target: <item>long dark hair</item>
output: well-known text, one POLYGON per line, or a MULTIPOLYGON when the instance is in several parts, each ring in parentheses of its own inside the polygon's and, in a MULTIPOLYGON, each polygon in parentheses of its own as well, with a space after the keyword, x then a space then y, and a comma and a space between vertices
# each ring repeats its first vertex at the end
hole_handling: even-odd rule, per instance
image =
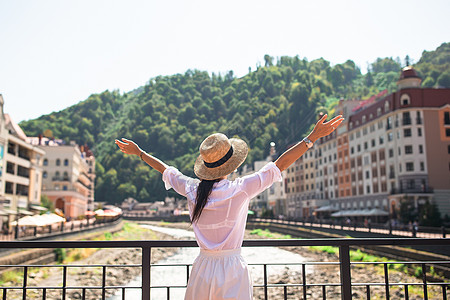
POLYGON ((216 179, 214 180, 201 180, 201 181, 198 187, 197 192, 194 211, 192 215, 191 221, 191 225, 199 219, 203 209, 206 204, 209 197, 212 191, 212 190, 214 183, 218 182, 221 179, 216 179))

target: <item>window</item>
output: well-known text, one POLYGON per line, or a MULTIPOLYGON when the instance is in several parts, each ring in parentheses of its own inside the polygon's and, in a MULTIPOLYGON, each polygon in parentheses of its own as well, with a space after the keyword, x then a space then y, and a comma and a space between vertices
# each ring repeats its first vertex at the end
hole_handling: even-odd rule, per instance
POLYGON ((48 166, 48 159, 44 159, 43 164, 44 166, 48 166))
POLYGON ((412 145, 405 145, 405 154, 411 154, 413 153, 413 149, 412 145))
POLYGON ((365 156, 364 159, 364 165, 368 165, 370 163, 369 160, 369 156, 365 156))
POLYGON ((367 150, 368 148, 368 143, 366 142, 364 142, 364 149, 367 150))
POLYGON ((406 125, 411 125, 411 121, 410 112, 403 112, 403 123, 404 127, 406 125))
POLYGON ((446 125, 450 125, 450 112, 444 112, 444 124, 446 125))
POLYGON ((364 114, 362 117, 362 123, 364 124, 366 121, 366 117, 364 114))
MULTIPOLYGON (((419 153, 422 154, 423 152, 423 145, 419 145, 419 153)), ((450 144, 449 146, 449 155, 450 153, 450 144)))
POLYGON ((370 186, 366 186, 366 190, 367 194, 370 194, 370 186))
POLYGON ((376 145, 375 139, 372 139, 371 142, 371 147, 375 147, 376 145))
POLYGON ((446 128, 446 136, 449 137, 450 137, 450 128, 446 128))
POLYGON ((57 159, 56 162, 56 166, 60 166, 61 162, 60 159, 57 159))
POLYGON ((420 111, 417 111, 416 118, 416 123, 418 124, 422 124, 422 121, 420 111))
POLYGON ((384 142, 384 138, 385 137, 381 136, 379 138, 379 143, 381 146, 384 142))
POLYGON ((368 171, 366 171, 366 179, 369 179, 370 177, 370 172, 368 171))
POLYGON ((404 128, 404 137, 411 137, 411 129, 410 128, 406 128, 405 130, 404 128))
MULTIPOLYGON (((354 154, 354 147, 351 147, 351 154, 354 154)), ((449 151, 450 151, 450 145, 449 147, 449 151)), ((450 153, 450 152, 449 152, 449 153, 450 153)))
POLYGON ((357 152, 360 152, 361 151, 361 147, 358 143, 357 148, 357 152))
POLYGON ((414 163, 412 162, 407 162, 406 165, 406 171, 409 172, 414 171, 414 163))
POLYGON ((388 134, 388 140, 389 142, 393 141, 393 134, 394 133, 390 132, 388 134))
POLYGON ((419 138, 420 137, 422 136, 422 128, 417 128, 419 138))
POLYGON ((385 113, 389 111, 390 107, 389 108, 389 103, 387 100, 384 105, 384 109, 385 113))
POLYGON ((380 116, 381 114, 381 108, 377 108, 377 116, 380 116))
MULTIPOLYGON (((450 154, 450 145, 448 145, 448 154, 450 154)), ((423 145, 418 145, 421 146, 423 145)))
POLYGON ((64 166, 68 166, 69 164, 69 163, 68 159, 65 159, 64 162, 64 166))
POLYGON ((424 171, 425 170, 424 166, 424 162, 420 162, 420 171, 424 171))
POLYGON ((389 156, 391 159, 394 155, 394 152, 392 148, 390 149, 389 150, 389 156))
POLYGON ((402 106, 409 105, 410 103, 410 98, 408 94, 404 94, 402 95, 401 96, 401 101, 400 101, 402 106))
POLYGON ((45 170, 43 173, 43 178, 47 178, 48 174, 45 170))

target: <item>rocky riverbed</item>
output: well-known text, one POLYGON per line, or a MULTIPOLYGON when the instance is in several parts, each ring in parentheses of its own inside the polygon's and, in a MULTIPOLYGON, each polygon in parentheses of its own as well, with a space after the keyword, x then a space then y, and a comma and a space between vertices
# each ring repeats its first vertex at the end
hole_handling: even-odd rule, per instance
MULTIPOLYGON (((331 264, 327 265, 322 263, 335 263, 339 261, 338 255, 312 249, 307 247, 283 247, 283 249, 299 254, 305 258, 309 262, 320 262, 321 264, 310 266, 306 266, 306 284, 326 284, 337 285, 335 286, 326 286, 326 299, 341 299, 340 286, 336 286, 340 283, 340 278, 339 265, 335 264, 331 264), (312 272, 307 271, 312 268, 312 272)), ((382 265, 376 265, 363 264, 359 265, 353 265, 351 271, 352 279, 352 283, 379 283, 380 285, 370 287, 370 293, 371 299, 386 299, 386 291, 384 285, 384 270, 382 265)), ((302 285, 302 273, 287 266, 282 274, 270 274, 270 267, 268 270, 268 284, 281 284, 302 285)), ((388 274, 390 283, 422 283, 421 279, 409 275, 404 272, 398 271, 390 268, 388 274)), ((287 299, 303 299, 303 291, 302 287, 296 287, 292 286, 287 288, 287 299)), ((323 290, 321 286, 307 288, 307 299, 323 299, 323 290)), ((404 285, 391 286, 389 294, 391 299, 404 299, 404 285)), ((284 299, 284 289, 280 287, 270 287, 268 290, 268 299, 284 299)), ((366 285, 359 287, 352 287, 352 299, 367 299, 367 294, 366 285)), ((409 287, 409 299, 416 300, 424 299, 422 287, 409 287)), ((246 231, 244 239, 284 238, 283 236, 272 232, 270 236, 251 234, 251 231, 246 231)), ((428 299, 442 299, 441 287, 428 286, 428 299)), ((189 224, 183 223, 159 224, 159 225, 188 230, 192 229, 189 224)), ((264 288, 254 287, 254 299, 264 299, 264 288)), ((263 284, 262 280, 253 282, 255 286, 263 284)), ((280 262, 284 259, 280 257, 280 262)))
MULTIPOLYGON (((88 257, 74 262, 71 264, 97 264, 132 265, 141 263, 141 249, 100 249, 88 257)), ((68 267, 67 286, 77 286, 100 287, 102 283, 102 267, 68 267)), ((321 264, 307 267, 312 268, 312 272, 307 272, 305 281, 309 284, 340 284, 339 266, 321 264)), ((28 281, 28 286, 35 286, 62 287, 62 268, 57 268, 42 268, 29 272, 28 281)), ((383 267, 370 265, 354 265, 352 269, 352 283, 384 283, 383 267)), ((140 267, 106 267, 106 286, 116 286, 125 285, 140 274, 140 267)), ((290 247, 283 249, 300 254, 309 262, 333 263, 338 261, 338 257, 334 254, 312 250, 306 247, 290 247)), ((268 284, 281 284, 302 285, 302 273, 287 266, 281 274, 270 274, 270 267, 268 271, 268 284)), ((415 282, 420 283, 419 279, 396 270, 389 270, 389 282, 415 282)), ((162 248, 164 249, 152 249, 152 264, 175 253, 177 249, 162 248)), ((148 230, 141 234, 142 239, 174 240, 172 236, 148 230)), ((287 291, 287 299, 302 299, 303 291, 301 286, 288 286, 287 291)), ((307 288, 307 299, 323 299, 323 291, 321 286, 307 288)), ((371 299, 385 299, 385 286, 371 286, 371 299)), ((326 299, 340 299, 340 286, 326 286, 326 299)), ((391 299, 404 299, 404 285, 390 287, 390 293, 391 299)), ((269 287, 268 292, 269 299, 284 299, 284 289, 277 287, 269 287)), ((359 287, 352 287, 353 299, 366 299, 366 286, 359 287)), ((85 299, 101 299, 101 289, 91 289, 84 290, 85 299)), ((66 293, 68 299, 82 299, 83 289, 68 289, 66 293)), ((419 286, 409 289, 409 299, 424 299, 419 286)), ((61 290, 52 289, 48 288, 46 292, 47 299, 62 299, 61 290)), ((428 287, 429 299, 442 299, 440 295, 440 288, 428 287)), ((27 291, 27 299, 42 299, 42 289, 27 291)), ((161 225, 189 230, 193 229, 185 223, 178 224, 153 223, 153 225, 161 225)), ((254 299, 264 299, 264 289, 255 287, 254 292, 254 299)), ((8 299, 21 298, 21 291, 9 290, 8 299)), ((270 238, 253 234, 247 231, 245 239, 270 238)), ((108 298, 118 291, 109 288, 105 293, 108 298)), ((271 238, 280 238, 280 235, 272 234, 271 238)), ((255 286, 264 282, 255 281, 255 286)))
MULTIPOLYGON (((88 257, 71 263, 75 265, 130 265, 142 263, 142 255, 140 249, 100 249, 88 257)), ((76 287, 102 287, 102 267, 68 267, 67 272, 67 286, 76 287)), ((46 268, 34 269, 29 272, 27 286, 51 287, 62 287, 63 270, 62 267, 50 267, 46 268)), ((106 267, 106 286, 118 286, 125 285, 141 273, 140 267, 106 267)), ((166 248, 152 249, 152 264, 175 253, 178 249, 166 248)), ((141 233, 142 239, 165 240, 173 240, 173 237, 160 233, 148 230, 141 233)), ((102 289, 87 288, 84 292, 85 294, 85 299, 96 300, 102 298, 102 289)), ((56 289, 46 288, 46 299, 62 299, 62 293, 61 289, 56 289)), ((66 299, 82 299, 83 289, 67 289, 66 294, 66 299)), ((31 289, 27 291, 27 299, 43 299, 43 289, 31 289)), ((8 299, 22 299, 22 290, 8 290, 8 299)), ((115 289, 106 289, 106 298, 113 295, 118 291, 115 289)))

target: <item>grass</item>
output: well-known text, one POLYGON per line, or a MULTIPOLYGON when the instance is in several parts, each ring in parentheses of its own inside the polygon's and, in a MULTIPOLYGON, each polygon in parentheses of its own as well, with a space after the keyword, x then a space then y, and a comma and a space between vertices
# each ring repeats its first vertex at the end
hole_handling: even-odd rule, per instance
POLYGON ((251 235, 257 235, 261 237, 268 238, 287 239, 293 238, 290 236, 292 235, 282 235, 277 233, 273 233, 271 232, 267 229, 264 230, 260 229, 255 229, 250 232, 251 235))

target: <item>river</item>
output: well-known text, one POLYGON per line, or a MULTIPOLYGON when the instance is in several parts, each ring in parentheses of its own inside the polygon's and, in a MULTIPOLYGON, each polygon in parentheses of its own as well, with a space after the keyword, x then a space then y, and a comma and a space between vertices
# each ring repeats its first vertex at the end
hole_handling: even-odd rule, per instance
MULTIPOLYGON (((259 284, 263 282, 263 266, 254 266, 250 264, 275 263, 285 264, 294 263, 300 263, 307 260, 300 255, 282 249, 271 247, 247 247, 242 249, 242 256, 250 266, 252 278, 255 284, 259 284)), ((152 286, 162 286, 172 285, 186 286, 186 266, 173 266, 155 267, 151 267, 151 276, 152 286)), ((181 248, 176 254, 158 262, 158 264, 191 264, 199 253, 199 248, 181 248)), ((188 230, 171 228, 148 225, 140 225, 143 227, 179 238, 186 239, 194 239, 194 233, 188 230)), ((167 299, 167 288, 152 288, 151 293, 151 300, 167 299)), ((170 299, 183 299, 186 288, 170 288, 170 299)), ((140 289, 126 289, 126 299, 141 299, 141 293, 140 289)), ((285 270, 287 266, 282 265, 278 266, 268 266, 267 270, 269 276, 272 274, 282 274, 285 270)), ((141 277, 139 276, 127 284, 127 286, 141 286, 141 277)), ((290 272, 301 272, 301 266, 289 266, 290 272)), ((111 300, 118 300, 122 299, 121 291, 114 296, 107 299, 111 300)), ((307 269, 307 273, 312 273, 313 269, 310 265, 307 269)))

